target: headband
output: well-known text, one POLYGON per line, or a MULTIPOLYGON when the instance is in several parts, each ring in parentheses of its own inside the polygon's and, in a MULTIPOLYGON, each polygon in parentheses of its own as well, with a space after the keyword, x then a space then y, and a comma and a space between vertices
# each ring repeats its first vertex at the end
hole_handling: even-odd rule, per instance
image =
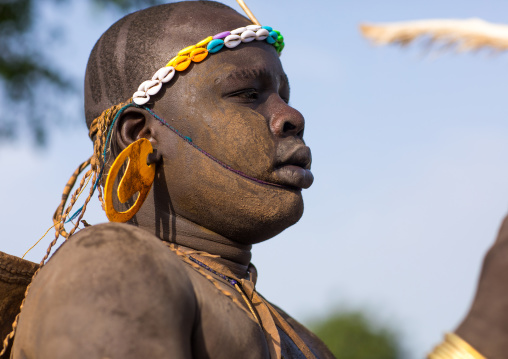
POLYGON ((260 41, 265 41, 269 44, 273 45, 279 55, 284 47, 284 39, 280 32, 268 26, 252 25, 248 25, 231 31, 227 31, 208 37, 194 45, 189 46, 179 51, 177 55, 155 73, 151 79, 143 82, 134 93, 131 100, 136 104, 141 106, 146 104, 150 100, 150 96, 156 95, 161 89, 163 84, 169 82, 173 78, 176 71, 183 71, 187 69, 191 62, 201 62, 210 54, 218 53, 224 46, 228 48, 234 48, 242 43, 247 43, 255 40, 260 41))

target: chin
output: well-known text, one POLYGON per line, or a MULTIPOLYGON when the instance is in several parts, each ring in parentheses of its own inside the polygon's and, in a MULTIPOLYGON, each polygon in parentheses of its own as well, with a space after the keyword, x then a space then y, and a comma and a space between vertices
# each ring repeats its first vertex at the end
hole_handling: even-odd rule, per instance
POLYGON ((258 183, 228 172, 225 176, 221 170, 223 176, 200 176, 199 185, 194 181, 181 182, 176 186, 169 186, 171 199, 176 213, 193 222, 234 241, 244 244, 253 244, 261 242, 273 237, 294 224, 302 217, 304 207, 301 189, 282 188, 258 183), (179 191, 171 191, 171 188, 179 188, 179 191))
POLYGON ((291 190, 272 187, 262 189, 257 191, 257 198, 249 197, 242 201, 245 205, 238 209, 235 220, 230 221, 228 233, 226 237, 244 244, 253 244, 261 242, 271 238, 275 236, 299 221, 303 214, 304 206, 301 190, 291 190))

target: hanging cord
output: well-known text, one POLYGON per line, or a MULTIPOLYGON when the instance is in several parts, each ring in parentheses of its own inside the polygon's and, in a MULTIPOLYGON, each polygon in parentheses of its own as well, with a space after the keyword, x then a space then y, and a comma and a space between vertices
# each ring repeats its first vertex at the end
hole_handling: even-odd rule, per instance
MULTIPOLYGON (((47 262, 52 249, 56 244, 60 236, 69 239, 76 230, 80 222, 84 215, 87 206, 96 188, 100 188, 100 181, 107 161, 106 156, 109 149, 109 142, 115 122, 123 111, 127 108, 135 105, 130 101, 112 107, 106 110, 97 118, 92 123, 90 127, 89 135, 94 142, 94 154, 87 160, 79 165, 65 185, 60 203, 53 216, 53 220, 55 229, 55 237, 48 247, 45 255, 34 274, 30 283, 26 289, 23 301, 12 325, 12 330, 5 338, 3 342, 3 347, 0 353, 0 357, 6 353, 9 343, 13 338, 16 332, 20 314, 22 310, 29 290, 34 279, 47 262), (64 227, 67 218, 79 196, 90 178, 94 184, 90 189, 89 193, 82 207, 69 218, 72 220, 78 217, 76 222, 71 230, 67 232, 64 227), (89 164, 92 168, 87 171, 80 181, 80 185, 72 195, 70 203, 64 211, 65 205, 72 190, 79 176, 89 164)), ((100 192, 100 198, 102 203, 102 192, 100 192)))
MULTIPOLYGON (((21 258, 24 259, 24 258, 40 241, 48 234, 50 230, 56 226, 56 223, 49 228, 48 229, 40 239, 36 241, 36 243, 29 248, 23 255, 21 258)), ((89 181, 90 181, 91 177, 88 177, 88 179, 85 185, 81 191, 78 195, 77 198, 79 198, 81 194, 82 194, 84 190, 88 185, 89 181)), ((68 222, 70 219, 67 221, 68 222)), ((59 221, 58 223, 60 223, 59 221)), ((56 212, 55 213, 56 215, 56 212)), ((71 218, 72 220, 72 217, 71 218)))
MULTIPOLYGON (((65 206, 68 199, 69 195, 77 180, 82 171, 91 164, 91 158, 80 164, 80 165, 73 173, 67 182, 62 193, 61 201, 59 205, 55 211, 53 217, 53 221, 55 228, 60 228, 60 233, 63 237, 68 238, 68 234, 65 230, 62 220, 64 213, 65 206)), ((82 184, 84 181, 88 176, 85 175, 82 180, 82 184)), ((81 184, 79 189, 81 191, 81 184)))

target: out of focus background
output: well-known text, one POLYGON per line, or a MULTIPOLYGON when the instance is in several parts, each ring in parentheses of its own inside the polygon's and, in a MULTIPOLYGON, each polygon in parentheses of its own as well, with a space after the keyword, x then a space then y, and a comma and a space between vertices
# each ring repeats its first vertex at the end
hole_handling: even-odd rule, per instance
MULTIPOLYGON (((423 40, 403 49, 396 46, 375 47, 362 37, 357 27, 364 22, 385 22, 437 18, 479 18, 496 23, 508 23, 508 2, 497 0, 472 1, 440 0, 291 1, 251 0, 247 3, 260 22, 281 30, 286 44, 281 60, 291 82, 291 104, 303 113, 307 121, 305 137, 313 152, 314 185, 304 192, 306 207, 302 221, 270 241, 255 246, 252 259, 259 272, 258 291, 299 320, 316 329, 343 358, 420 358, 441 340, 442 334, 457 327, 472 301, 483 256, 494 239, 501 220, 508 211, 508 123, 507 119, 508 56, 486 50, 463 54, 431 47, 423 40), (374 351, 364 353, 345 345, 358 342, 374 351)), ((99 36, 126 12, 158 2, 138 0, 0 0, 0 251, 20 256, 52 225, 51 218, 67 178, 81 161, 89 157, 92 149, 84 121, 82 84, 88 55, 99 36)), ((97 200, 89 208, 84 218, 91 224, 106 221, 97 200)), ((53 237, 51 232, 26 258, 38 263, 53 237)), ((233 0, 226 0, 226 4, 241 11, 233 0)))

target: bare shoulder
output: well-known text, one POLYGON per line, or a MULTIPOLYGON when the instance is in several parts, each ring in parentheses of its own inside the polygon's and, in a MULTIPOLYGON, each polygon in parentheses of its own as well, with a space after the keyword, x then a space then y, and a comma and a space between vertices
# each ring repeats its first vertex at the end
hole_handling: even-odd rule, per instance
MULTIPOLYGON (((41 280, 45 278, 51 273, 53 277, 60 274, 62 275, 61 279, 66 278, 66 282, 82 285, 88 284, 100 287, 101 291, 110 292, 120 284, 124 286, 135 286, 152 287, 158 291, 178 287, 178 293, 187 294, 192 289, 182 262, 154 235, 142 229, 131 225, 115 223, 105 223, 84 229, 73 236, 58 250, 41 272, 41 280), (96 282, 99 275, 103 281, 96 282), (172 288, 165 288, 166 282, 172 288)), ((58 281, 45 284, 58 284, 58 281)))
POLYGON ((14 357, 61 358, 106 358, 167 357, 168 353, 184 358, 190 356, 190 340, 196 305, 193 288, 183 264, 161 241, 151 234, 131 225, 108 223, 87 228, 77 233, 60 248, 41 271, 32 284, 21 317, 13 348, 14 357))

